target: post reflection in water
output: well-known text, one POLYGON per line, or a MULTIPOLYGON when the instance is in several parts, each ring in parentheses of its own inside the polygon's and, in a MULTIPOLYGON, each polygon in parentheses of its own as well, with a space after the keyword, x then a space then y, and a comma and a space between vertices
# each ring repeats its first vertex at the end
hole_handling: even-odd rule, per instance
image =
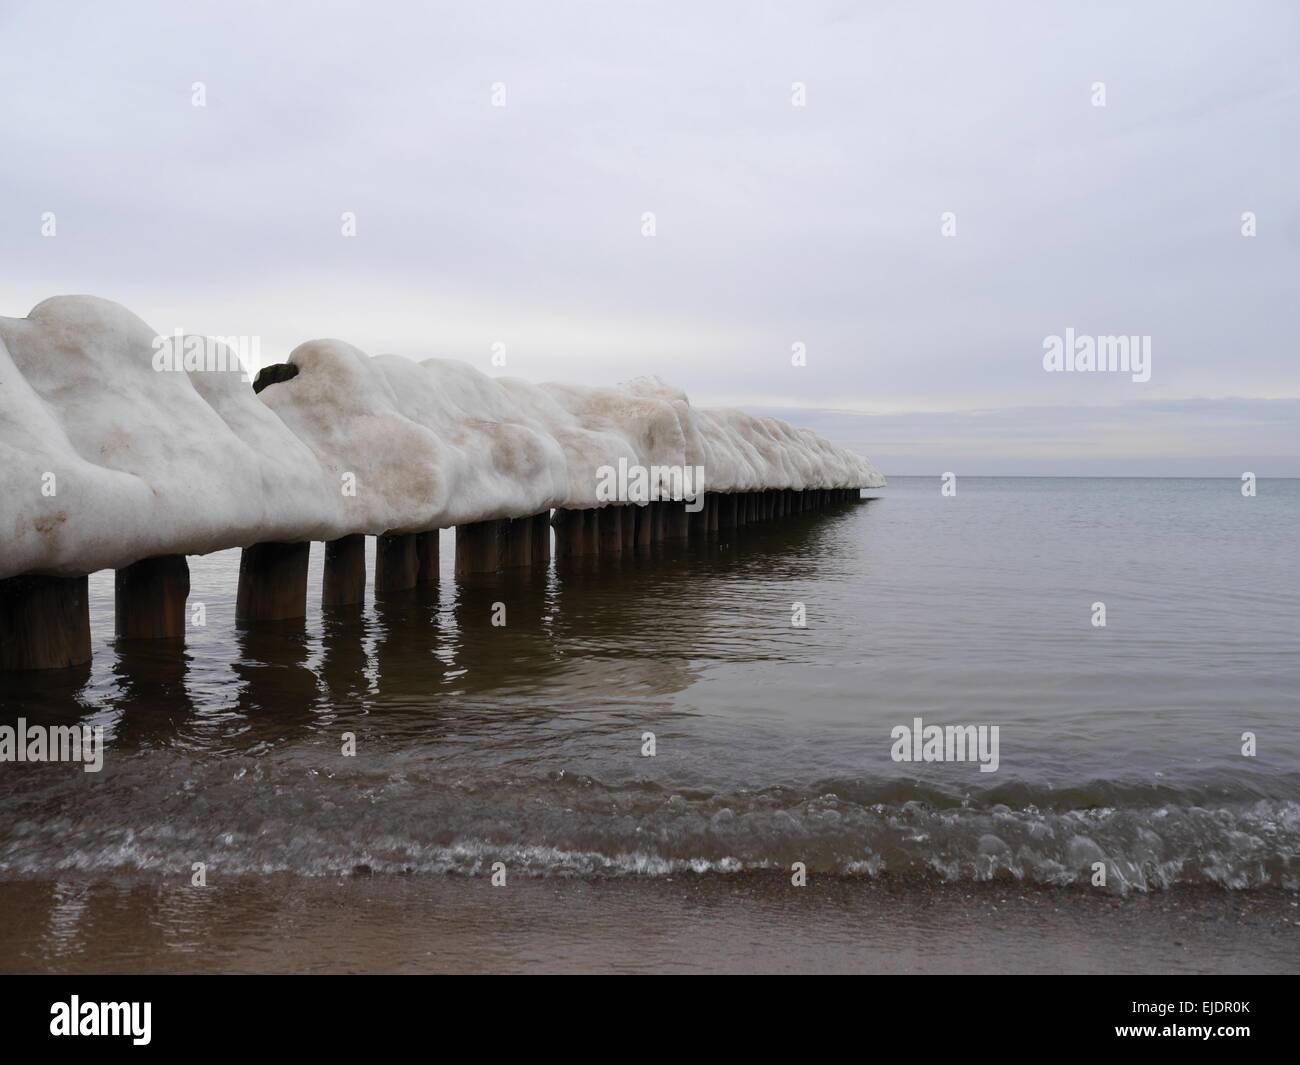
MULTIPOLYGON (((461 730, 504 726, 501 709, 548 715, 620 706, 627 698, 667 697, 691 685, 702 658, 763 656, 766 651, 745 632, 745 604, 734 591, 752 581, 789 583, 812 578, 827 558, 827 546, 850 513, 830 512, 724 532, 721 541, 656 543, 616 557, 581 556, 456 580, 444 571, 442 583, 367 598, 366 605, 312 610, 307 620, 236 626, 216 590, 238 567, 237 552, 194 560, 195 594, 211 602, 208 627, 187 643, 105 640, 94 667, 11 675, 0 689, 0 717, 50 724, 95 720, 109 725, 114 745, 129 750, 163 746, 183 735, 183 745, 218 750, 247 747, 289 742, 319 727, 333 732, 350 721, 411 737, 425 723, 449 719, 461 730)), ((111 615, 111 601, 98 604, 98 616, 111 615)))

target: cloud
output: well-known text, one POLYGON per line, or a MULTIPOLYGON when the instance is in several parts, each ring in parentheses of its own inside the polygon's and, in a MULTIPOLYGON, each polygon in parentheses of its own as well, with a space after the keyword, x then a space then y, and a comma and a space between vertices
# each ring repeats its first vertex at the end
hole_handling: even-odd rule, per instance
MULTIPOLYGON (((18 316, 52 293, 89 292, 125 303, 159 328, 262 335, 271 356, 312 337, 339 336, 369 351, 462 357, 486 369, 493 343, 506 342, 513 375, 610 383, 656 371, 707 404, 758 401, 887 412, 1121 406, 1202 396, 1298 397, 1300 226, 1293 176, 1300 168, 1300 69, 1293 60, 1300 15, 1290 3, 1098 5, 936 5, 568 4, 551 8, 513 0, 489 6, 393 4, 8 5, 0 15, 0 111, 9 162, 0 172, 0 313, 18 316), (1152 336, 1153 380, 1043 374, 1042 339, 1064 331, 1152 336), (58 237, 40 236, 41 212, 57 212, 58 237), (340 235, 341 212, 356 212, 357 237, 340 235), (1255 212, 1259 235, 1242 238, 1240 216, 1255 212), (191 107, 193 82, 206 83, 207 107, 191 107), (806 84, 807 107, 790 106, 793 82, 806 84), (1106 107, 1091 106, 1091 85, 1106 83, 1106 107), (790 366, 792 344, 806 345, 807 366, 790 366), (941 236, 942 213, 956 215, 956 236, 941 236), (656 236, 641 236, 645 211, 656 214, 656 236), (491 106, 495 84, 505 85, 506 107, 491 106)), ((1190 460, 1217 453, 1155 413, 1121 439, 1190 460)), ((960 420, 927 422, 933 433, 956 432, 960 420)), ((955 449, 962 440, 935 436, 931 447, 955 449)))

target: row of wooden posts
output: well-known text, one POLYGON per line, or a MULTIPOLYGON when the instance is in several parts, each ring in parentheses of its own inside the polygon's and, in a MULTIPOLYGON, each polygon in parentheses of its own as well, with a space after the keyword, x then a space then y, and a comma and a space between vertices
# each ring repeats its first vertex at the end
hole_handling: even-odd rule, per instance
MULTIPOLYGON (((681 501, 610 505, 594 509, 544 511, 532 516, 464 524, 456 527, 455 572, 458 578, 550 563, 552 526, 557 559, 627 556, 647 552, 660 543, 726 540, 734 528, 811 511, 860 498, 858 489, 776 490, 737 493, 706 493, 695 510, 681 501)), ((64 668, 88 663, 91 657, 87 576, 65 577, 26 575, 0 580, 0 671, 64 668)), ((148 558, 115 571, 115 635, 120 640, 183 639, 190 572, 183 554, 148 558)), ((235 618, 245 624, 289 621, 306 617, 310 542, 270 543, 255 544, 242 550, 235 618)), ((376 536, 375 594, 397 593, 438 581, 439 530, 376 536)), ((359 607, 364 601, 366 578, 364 533, 326 542, 321 600, 322 608, 359 607)))

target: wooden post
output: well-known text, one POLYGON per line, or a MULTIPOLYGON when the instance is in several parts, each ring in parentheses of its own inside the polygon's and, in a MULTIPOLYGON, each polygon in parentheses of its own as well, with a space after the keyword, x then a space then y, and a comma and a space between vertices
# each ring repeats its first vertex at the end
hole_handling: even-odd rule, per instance
POLYGON ((551 557, 551 538, 550 509, 535 515, 530 519, 531 533, 531 562, 533 566, 543 568, 547 566, 551 557))
POLYGON ((455 573, 458 578, 472 574, 497 572, 501 564, 502 521, 493 520, 464 524, 456 527, 455 573))
POLYGON ((617 507, 621 513, 622 545, 622 555, 627 556, 634 555, 636 548, 636 506, 629 504, 622 504, 617 507))
POLYGON ((586 554, 586 522, 582 511, 557 508, 552 519, 556 533, 556 556, 560 559, 574 558, 586 554))
POLYGON ((190 585, 187 561, 184 555, 168 555, 144 559, 115 571, 115 634, 118 639, 184 639, 186 625, 185 607, 190 585))
POLYGON ((440 562, 440 531, 435 529, 415 534, 415 548, 417 564, 416 583, 420 585, 433 584, 439 582, 440 562))
POLYGON ((653 545, 662 545, 667 537, 667 508, 668 504, 662 501, 657 501, 648 504, 650 511, 651 539, 653 545))
POLYGON ((736 493, 729 492, 719 495, 718 514, 718 528, 720 537, 727 539, 735 528, 737 523, 737 497, 736 493))
POLYGON ((648 554, 654 541, 653 502, 636 506, 633 510, 633 516, 635 528, 635 548, 638 553, 648 554))
POLYGON ((236 620, 255 622, 301 619, 306 616, 307 573, 310 555, 310 542, 289 543, 265 542, 242 549, 236 608, 236 620))
POLYGON ((687 517, 688 535, 689 541, 702 543, 707 537, 707 500, 701 496, 687 504, 683 504, 687 517), (695 510, 686 509, 689 507, 699 507, 695 510))
POLYGON ((91 649, 88 602, 88 578, 23 575, 0 580, 0 671, 57 669, 87 664, 91 659, 91 649))
POLYGON ((665 539, 672 541, 683 541, 689 538, 689 514, 686 512, 684 502, 673 500, 661 504, 665 509, 665 539))
POLYGON ((366 579, 365 554, 365 536, 360 533, 325 542, 321 603, 322 607, 337 607, 359 605, 364 602, 366 579))
POLYGON ((502 553, 501 564, 502 568, 519 568, 531 566, 533 534, 531 517, 515 519, 506 519, 501 522, 502 532, 502 553))
POLYGON ((415 533, 402 534, 386 533, 376 537, 375 588, 376 595, 405 591, 415 587, 418 578, 419 566, 415 533))
POLYGON ((616 557, 622 555, 623 540, 621 514, 621 507, 611 505, 600 509, 598 521, 598 551, 601 556, 616 557))
POLYGON ((706 532, 709 539, 716 540, 719 534, 720 503, 721 499, 719 493, 711 492, 706 495, 706 509, 707 515, 706 532))

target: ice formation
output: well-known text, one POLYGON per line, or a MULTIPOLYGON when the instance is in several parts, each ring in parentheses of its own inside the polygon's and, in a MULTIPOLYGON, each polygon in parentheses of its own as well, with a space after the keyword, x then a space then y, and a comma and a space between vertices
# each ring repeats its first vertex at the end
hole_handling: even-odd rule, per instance
POLYGON ((704 466, 706 491, 869 487, 885 483, 872 464, 809 431, 735 410, 693 408, 684 394, 651 377, 609 389, 492 378, 457 360, 369 356, 341 340, 309 340, 290 353, 298 374, 255 393, 232 356, 224 369, 156 369, 156 332, 128 310, 103 298, 69 296, 47 299, 22 319, 0 318, 0 578, 27 572, 76 575, 165 554, 198 554, 265 541, 330 540, 347 534, 413 531, 537 513, 552 507, 594 507, 601 466, 704 466))

